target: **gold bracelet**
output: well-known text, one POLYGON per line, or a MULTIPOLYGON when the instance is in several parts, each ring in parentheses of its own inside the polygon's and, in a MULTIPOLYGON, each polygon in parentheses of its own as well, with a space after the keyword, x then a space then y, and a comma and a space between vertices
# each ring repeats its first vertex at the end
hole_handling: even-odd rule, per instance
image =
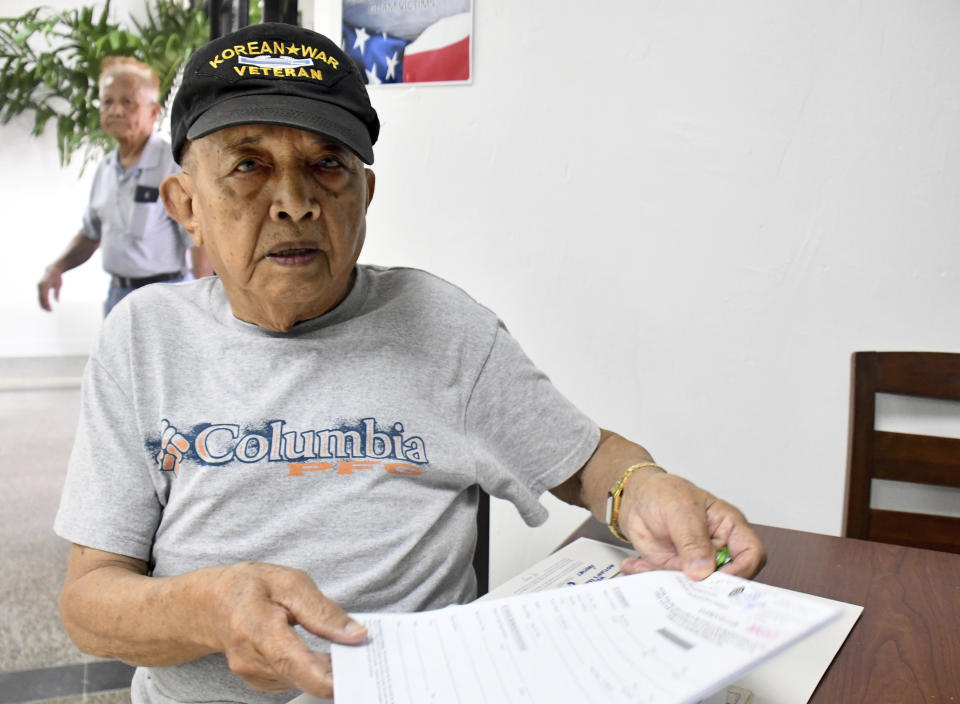
POLYGON ((665 470, 654 462, 650 461, 636 464, 627 468, 610 490, 608 496, 608 509, 607 514, 608 526, 613 535, 620 540, 629 543, 630 541, 619 530, 618 523, 622 494, 626 482, 635 471, 645 468, 654 467, 665 473, 665 470))

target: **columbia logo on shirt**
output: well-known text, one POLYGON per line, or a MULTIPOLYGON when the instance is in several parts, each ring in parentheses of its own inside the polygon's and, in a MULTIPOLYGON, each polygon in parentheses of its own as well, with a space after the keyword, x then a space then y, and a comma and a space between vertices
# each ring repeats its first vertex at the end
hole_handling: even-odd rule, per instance
POLYGON ((335 428, 302 430, 291 429, 284 420, 272 420, 261 428, 251 428, 229 423, 203 423, 182 431, 167 419, 162 419, 159 437, 150 443, 160 471, 178 473, 181 463, 187 460, 201 466, 216 466, 236 462, 248 464, 264 462, 287 464, 289 477, 301 477, 310 472, 331 471, 342 475, 380 467, 392 475, 419 476, 428 462, 425 443, 421 437, 405 435, 403 423, 397 421, 385 431, 372 417, 362 419, 352 424, 343 424, 335 428))

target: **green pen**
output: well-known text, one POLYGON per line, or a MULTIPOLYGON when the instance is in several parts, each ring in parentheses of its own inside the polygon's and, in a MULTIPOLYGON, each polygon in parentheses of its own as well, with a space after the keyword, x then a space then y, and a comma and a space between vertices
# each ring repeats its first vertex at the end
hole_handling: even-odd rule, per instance
POLYGON ((730 555, 728 547, 724 546, 724 547, 717 551, 715 558, 716 562, 716 567, 719 568, 727 564, 732 561, 732 557, 730 555))

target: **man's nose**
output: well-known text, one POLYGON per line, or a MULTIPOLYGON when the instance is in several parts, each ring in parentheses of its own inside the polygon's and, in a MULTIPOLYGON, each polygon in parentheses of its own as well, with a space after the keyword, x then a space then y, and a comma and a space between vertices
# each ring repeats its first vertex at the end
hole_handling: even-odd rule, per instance
POLYGON ((277 172, 270 213, 271 217, 275 220, 284 220, 289 219, 295 222, 307 219, 315 219, 319 217, 320 211, 319 204, 315 199, 308 175, 297 169, 282 169, 277 172))

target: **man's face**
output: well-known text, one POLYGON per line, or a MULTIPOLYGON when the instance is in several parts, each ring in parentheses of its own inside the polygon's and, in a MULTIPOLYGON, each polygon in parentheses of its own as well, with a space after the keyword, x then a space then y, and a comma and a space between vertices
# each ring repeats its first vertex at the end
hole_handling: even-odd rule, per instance
POLYGON ((100 88, 100 121, 105 132, 118 141, 140 142, 146 139, 151 133, 159 112, 159 105, 151 101, 140 78, 130 73, 117 73, 105 75, 100 88))
POLYGON ((351 288, 353 271, 364 241, 366 211, 373 194, 374 176, 354 154, 339 144, 309 132, 280 126, 252 125, 226 128, 192 142, 185 154, 182 182, 191 193, 192 213, 185 220, 177 216, 198 243, 204 246, 214 269, 222 281, 237 317, 273 330, 288 330, 294 323, 317 316, 336 306, 351 288))

